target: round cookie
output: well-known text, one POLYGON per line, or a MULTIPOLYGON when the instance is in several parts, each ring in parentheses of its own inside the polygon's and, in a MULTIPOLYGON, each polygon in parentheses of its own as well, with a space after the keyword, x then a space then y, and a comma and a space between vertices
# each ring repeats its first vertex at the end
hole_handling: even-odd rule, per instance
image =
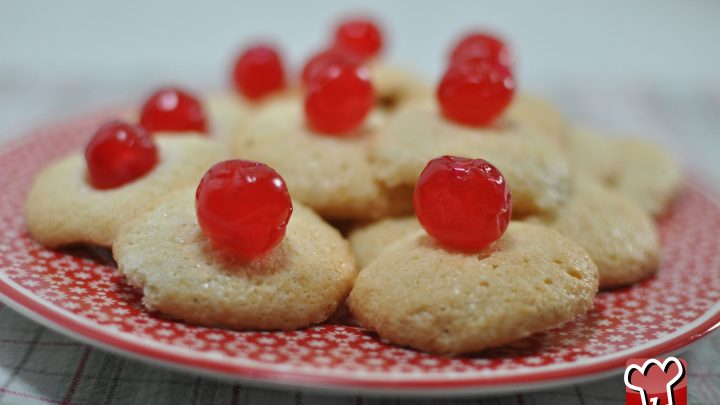
POLYGON ((406 217, 387 218, 352 230, 348 236, 348 240, 361 268, 363 268, 383 252, 388 247, 405 236, 422 228, 414 215, 406 217))
POLYGON ((507 120, 521 122, 530 127, 538 130, 549 139, 558 144, 564 147, 568 142, 568 130, 566 122, 561 112, 550 102, 534 95, 524 93, 520 93, 515 95, 514 99, 504 114, 507 120))
POLYGON ((586 130, 577 130, 572 133, 570 145, 570 156, 574 166, 601 182, 608 187, 625 195, 631 199, 651 215, 658 216, 666 210, 678 192, 681 184, 682 173, 675 160, 660 148, 650 143, 638 139, 626 138, 604 138, 586 130))
POLYGON ((432 89, 427 85, 412 72, 406 69, 399 68, 385 63, 377 62, 369 64, 369 67, 372 83, 378 99, 379 108, 387 111, 391 111, 414 99, 425 98, 432 95, 432 89))
POLYGON ((229 93, 207 97, 203 102, 209 126, 209 130, 212 138, 227 147, 232 147, 236 133, 241 130, 244 124, 246 123, 256 107, 250 104, 237 95, 229 93))
POLYGON ((395 213, 412 211, 411 201, 407 198, 408 192, 401 187, 385 187, 377 181, 369 157, 369 143, 385 120, 384 114, 376 111, 367 118, 364 126, 354 134, 343 136, 329 136, 315 133, 307 127, 301 103, 295 100, 274 103, 261 110, 245 127, 236 140, 235 155, 240 158, 261 161, 273 167, 283 177, 292 196, 317 211, 321 216, 335 220, 354 219, 372 219, 395 213))
POLYGON ((356 265, 348 244, 335 229, 326 223, 311 210, 296 202, 283 241, 265 256, 247 263, 235 262, 217 254, 197 223, 194 198, 194 187, 175 192, 153 209, 122 229, 112 250, 120 271, 127 278, 129 283, 143 290, 143 303, 149 309, 196 324, 240 329, 291 330, 322 322, 332 315, 348 294, 357 271, 356 265))
POLYGON ((75 153, 50 165, 37 176, 28 197, 25 210, 26 225, 32 237, 45 246, 54 247, 72 244, 91 244, 110 247, 122 225, 151 208, 158 198, 178 188, 196 184, 209 167, 227 156, 220 146, 202 136, 182 136, 156 136, 159 158, 157 166, 143 177, 117 188, 101 190, 95 189, 86 180, 87 170, 84 156, 80 153, 75 153))
POLYGON ((620 171, 613 188, 630 198, 649 213, 656 216, 662 214, 672 201, 679 191, 682 179, 682 173, 678 165, 667 153, 657 146, 637 139, 625 138, 618 138, 613 141, 612 145, 620 171))
POLYGON ((348 300, 352 313, 364 326, 374 330, 383 338, 393 343, 439 354, 475 352, 487 348, 500 346, 571 320, 591 309, 598 283, 597 269, 583 249, 554 231, 543 226, 523 223, 511 223, 503 237, 482 252, 475 254, 450 252, 439 246, 423 231, 414 232, 385 251, 360 272, 348 300))
POLYGON ((373 141, 372 158, 380 181, 388 188, 404 187, 413 189, 419 175, 429 160, 444 155, 485 159, 501 170, 512 190, 513 214, 521 216, 541 212, 554 211, 560 206, 566 197, 568 185, 568 167, 564 154, 558 146, 522 123, 503 119, 493 126, 485 128, 474 128, 457 125, 443 118, 433 100, 424 100, 420 102, 413 102, 400 109, 373 141))
POLYGON ((585 175, 605 185, 610 186, 610 184, 617 175, 618 170, 615 164, 615 160, 611 144, 608 139, 601 137, 589 130, 576 128, 571 131, 568 140, 568 157, 573 170, 581 171, 585 175))
POLYGON ((572 195, 565 205, 554 218, 547 218, 543 222, 575 242, 586 250, 597 266, 600 277, 599 286, 603 289, 627 285, 641 280, 651 275, 658 269, 660 258, 660 243, 658 233, 652 217, 624 195, 604 188, 590 179, 580 177, 574 184, 572 195))

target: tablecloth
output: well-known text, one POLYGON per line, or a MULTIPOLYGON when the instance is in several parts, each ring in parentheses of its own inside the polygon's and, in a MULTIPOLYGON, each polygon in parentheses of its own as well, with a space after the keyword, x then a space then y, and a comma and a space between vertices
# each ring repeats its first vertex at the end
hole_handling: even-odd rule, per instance
MULTIPOLYGON (((24 318, 0 303, 0 404, 125 404, 129 403, 174 404, 325 404, 397 404, 554 404, 577 403, 587 405, 624 403, 624 387, 621 376, 559 389, 491 398, 435 399, 378 397, 359 395, 332 395, 305 391, 266 389, 173 372, 108 353, 60 335, 24 318)), ((585 83, 581 86, 554 86, 545 93, 558 102, 569 117, 575 121, 612 130, 622 130, 646 136, 663 145, 689 164, 710 175, 705 181, 717 188, 716 178, 720 178, 720 160, 715 157, 720 150, 720 88, 711 86, 699 88, 675 87, 639 84, 613 85, 585 83)), ((681 355, 688 363, 689 402, 693 404, 720 404, 720 332, 716 331, 681 355)), ((74 97, 82 99, 82 92, 76 92, 74 97)), ((56 117, 63 115, 51 109, 56 117)))

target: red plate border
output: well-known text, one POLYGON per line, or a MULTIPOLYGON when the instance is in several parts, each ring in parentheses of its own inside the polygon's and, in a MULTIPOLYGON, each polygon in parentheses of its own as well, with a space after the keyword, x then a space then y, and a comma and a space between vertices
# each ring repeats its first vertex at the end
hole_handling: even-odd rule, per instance
POLYGON ((59 310, 34 299, 0 277, 0 300, 39 323, 98 347, 114 352, 127 355, 146 362, 157 363, 177 369, 217 376, 233 380, 243 379, 261 385, 309 388, 318 388, 348 392, 357 390, 382 393, 389 391, 398 394, 427 393, 435 391, 439 394, 451 393, 456 395, 481 391, 489 393, 512 392, 521 387, 525 390, 539 389, 553 385, 565 385, 616 373, 624 367, 626 359, 632 357, 650 357, 672 352, 689 345, 720 327, 720 308, 716 306, 709 318, 679 335, 637 351, 633 351, 598 363, 578 366, 560 370, 543 371, 511 376, 489 376, 432 381, 407 379, 399 380, 312 375, 297 372, 261 369, 243 365, 226 363, 209 358, 197 358, 181 353, 147 346, 115 336, 99 327, 90 326, 59 310))

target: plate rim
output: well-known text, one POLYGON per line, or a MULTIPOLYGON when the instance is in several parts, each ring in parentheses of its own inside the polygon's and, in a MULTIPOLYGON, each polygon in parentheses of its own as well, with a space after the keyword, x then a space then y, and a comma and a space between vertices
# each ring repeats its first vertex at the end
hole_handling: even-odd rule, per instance
MULTIPOLYGON (((720 300, 693 322, 706 318, 686 331, 668 338, 657 338, 641 350, 625 349, 622 357, 617 356, 592 364, 582 364, 559 370, 534 371, 497 377, 490 375, 434 381, 415 377, 408 377, 402 380, 365 377, 341 377, 329 375, 311 375, 301 371, 291 371, 264 369, 257 366, 223 363, 217 358, 196 359, 180 352, 174 353, 168 349, 145 347, 141 344, 115 335, 105 327, 80 318, 50 303, 40 299, 0 273, 0 301, 22 315, 42 325, 69 337, 106 351, 135 359, 148 364, 157 365, 177 371, 208 376, 236 382, 241 381, 256 386, 276 388, 296 388, 326 392, 380 395, 390 394, 405 396, 450 396, 485 395, 534 391, 595 380, 621 372, 628 357, 652 357, 684 350, 702 338, 708 336, 720 328, 720 300)), ((709 181, 691 181, 686 187, 693 188, 720 207, 720 195, 714 186, 720 183, 705 169, 691 165, 685 173, 686 178, 692 178, 688 173, 698 174, 709 181)), ((47 129, 52 125, 46 124, 38 127, 22 136, 14 137, 0 145, 0 155, 5 155, 13 150, 41 140, 54 132, 47 129)), ((118 113, 119 107, 104 109, 65 120, 57 120, 55 124, 68 125, 118 113)))
POLYGON ((448 395, 495 394, 537 390, 594 380, 620 372, 624 368, 625 360, 631 357, 653 357, 661 354, 674 352, 686 347, 709 335, 720 327, 720 301, 698 318, 708 317, 688 330, 668 339, 659 338, 648 347, 590 365, 580 365, 560 370, 534 372, 493 378, 487 376, 438 381, 417 379, 391 380, 366 377, 355 378, 321 375, 310 375, 304 372, 261 369, 247 365, 224 363, 217 359, 208 358, 204 359, 192 358, 182 353, 145 346, 112 334, 101 326, 89 321, 83 322, 63 310, 23 292, 24 288, 11 285, 4 276, 0 278, 0 300, 21 314, 42 325, 95 347, 142 361, 180 371, 216 377, 236 382, 240 380, 261 386, 302 388, 345 393, 361 391, 365 393, 412 395, 448 395))

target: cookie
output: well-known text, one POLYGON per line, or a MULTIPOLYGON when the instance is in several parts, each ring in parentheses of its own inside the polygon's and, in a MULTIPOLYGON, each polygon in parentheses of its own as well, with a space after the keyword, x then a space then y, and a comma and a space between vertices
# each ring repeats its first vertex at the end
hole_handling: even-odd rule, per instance
POLYGON ((487 348, 500 346, 571 320, 591 309, 598 284, 597 268, 581 247, 554 231, 543 226, 523 223, 511 223, 507 231, 499 240, 483 251, 475 254, 450 252, 439 246, 423 231, 414 232, 387 249, 359 273, 348 300, 353 315, 366 327, 376 331, 381 337, 393 343, 429 352, 442 354, 475 352, 487 348))
POLYGON ((285 180, 291 194, 294 198, 316 210, 323 217, 335 220, 354 219, 372 219, 399 212, 412 212, 411 202, 408 196, 410 192, 400 187, 386 187, 377 181, 369 157, 369 143, 385 120, 384 114, 376 111, 368 117, 363 127, 353 134, 339 137, 315 133, 307 127, 301 103, 293 100, 275 103, 261 110, 247 125, 236 140, 235 154, 238 158, 260 161, 272 166, 285 180))
POLYGON ((242 128, 256 108, 254 105, 250 104, 240 97, 234 94, 224 94, 207 97, 203 102, 208 121, 211 138, 228 147, 232 147, 235 136, 242 128))
POLYGON ((550 102, 532 94, 522 93, 516 94, 512 102, 504 114, 507 120, 521 122, 530 127, 536 129, 542 134, 552 141, 563 146, 568 143, 569 131, 565 120, 561 112, 550 102))
POLYGON ((682 177, 682 173, 676 161, 660 148, 652 144, 639 139, 625 138, 605 138, 586 130, 577 130, 572 133, 570 153, 573 165, 610 188, 626 195, 651 215, 659 216, 666 210, 680 189, 682 177))
POLYGON ((411 71, 383 63, 377 62, 369 65, 372 83, 378 100, 379 107, 385 110, 390 111, 394 110, 409 101, 415 99, 428 97, 432 95, 432 89, 419 78, 411 71))
POLYGON ((296 201, 283 241, 265 256, 247 263, 234 262, 217 254, 197 223, 193 187, 172 194, 153 209, 122 229, 112 250, 120 271, 130 284, 143 290, 143 303, 147 308, 194 324, 229 327, 238 329, 293 330, 326 320, 344 300, 352 285, 357 269, 348 244, 339 233, 308 208, 296 201))
POLYGON ((544 219, 544 223, 553 228, 585 249, 596 264, 600 277, 600 288, 604 289, 632 284, 651 275, 658 269, 660 258, 660 243, 658 233, 653 218, 625 195, 604 188, 591 179, 579 179, 574 185, 572 195, 555 218, 544 219))
POLYGON ((184 136, 156 136, 159 158, 157 166, 143 177, 117 188, 101 190, 95 189, 86 180, 87 170, 84 156, 80 153, 75 153, 52 164, 39 174, 34 183, 28 197, 25 214, 27 227, 32 237, 45 246, 54 247, 72 244, 87 244, 110 246, 121 226, 152 207, 159 197, 178 188, 197 184, 204 173, 210 166, 226 157, 222 148, 204 137, 188 135, 184 136))
POLYGON ((422 229, 415 216, 409 216, 407 217, 387 218, 377 222, 358 227, 352 230, 348 236, 348 240, 354 253, 360 267, 363 268, 378 256, 389 246, 412 232, 422 229))
POLYGON ((443 118, 432 99, 421 102, 413 102, 400 109, 373 141, 372 156, 378 178, 388 188, 406 187, 412 189, 416 183, 418 176, 429 160, 444 155, 485 159, 501 170, 512 191, 513 215, 521 216, 541 212, 553 211, 561 205, 567 193, 568 183, 568 166, 564 154, 559 147, 523 124, 512 121, 502 120, 494 126, 486 128, 474 128, 457 125, 443 118))

